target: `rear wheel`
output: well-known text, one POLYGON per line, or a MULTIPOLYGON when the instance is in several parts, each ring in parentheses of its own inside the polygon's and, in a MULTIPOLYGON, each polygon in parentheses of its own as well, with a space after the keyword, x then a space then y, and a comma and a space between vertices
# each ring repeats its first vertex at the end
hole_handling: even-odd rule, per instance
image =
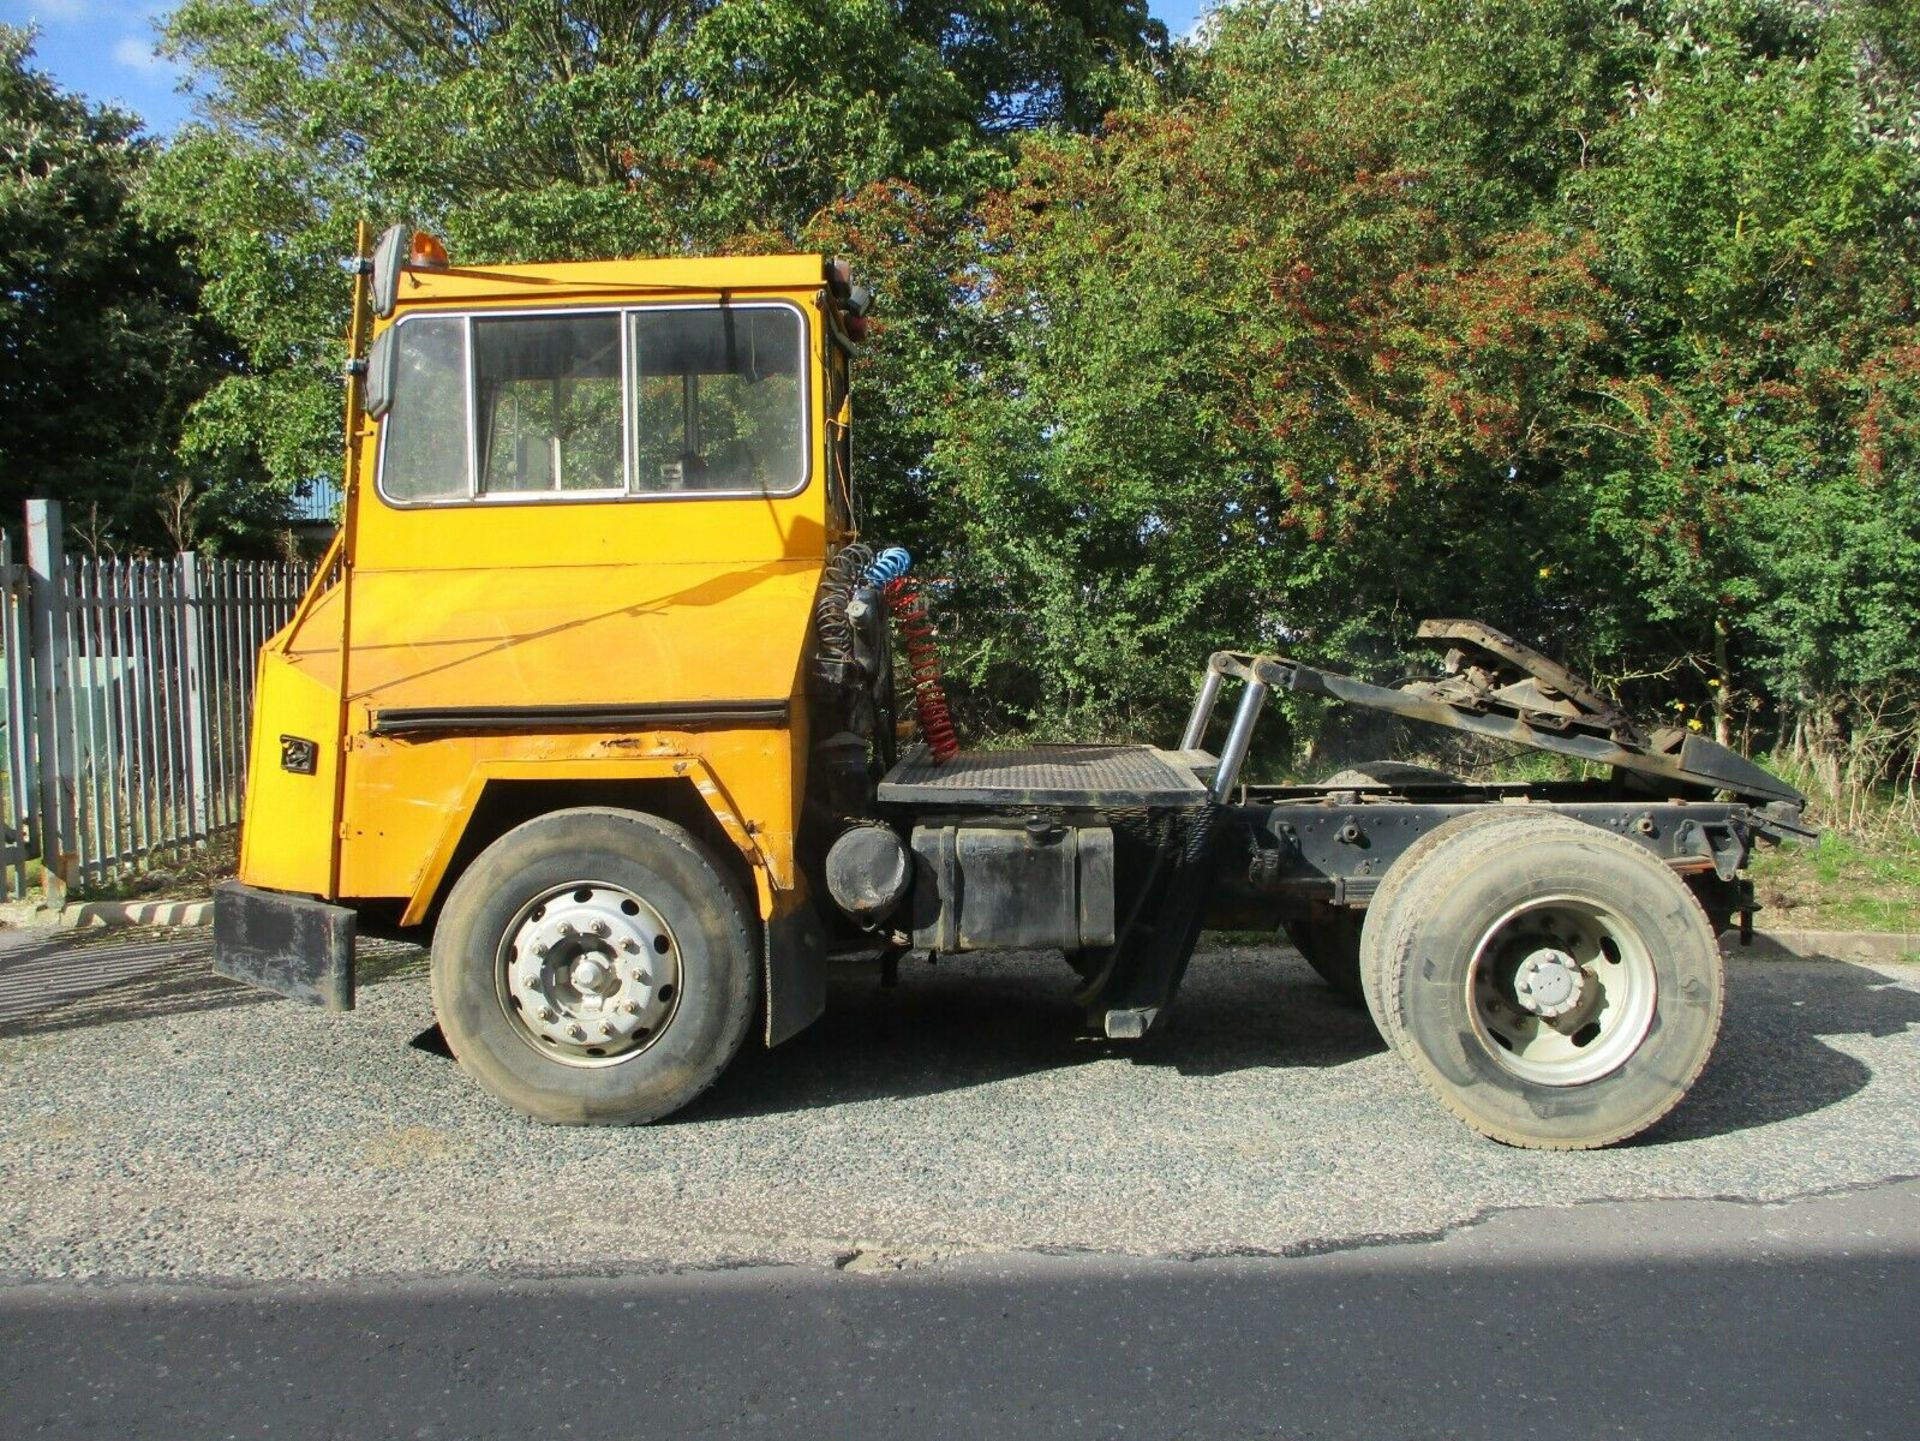
POLYGON ((607 809, 575 809, 544 815, 507 833, 476 858, 448 897, 433 942, 432 979, 435 1010, 450 1048, 465 1069, 498 1098, 540 1121, 575 1124, 634 1124, 656 1119, 684 1106, 713 1082, 739 1049, 754 1012, 757 972, 752 923, 739 888, 700 843, 679 826, 643 814, 607 809))
POLYGON ((1426 857, 1461 833, 1490 823, 1510 820, 1515 813, 1494 806, 1453 817, 1417 839, 1389 869, 1365 910, 1357 966, 1362 996, 1381 1036, 1397 1048, 1397 1041, 1387 1025, 1380 980, 1387 967, 1385 940, 1390 915, 1395 911, 1398 897, 1410 878, 1420 872, 1426 857))
POLYGON ((1387 1036, 1446 1105, 1477 1131, 1509 1144, 1554 1149, 1592 1148, 1624 1140, 1654 1124, 1678 1104, 1704 1066, 1718 1033, 1723 1005, 1723 967, 1715 936, 1696 898, 1666 866, 1629 840, 1563 817, 1506 815, 1453 832, 1419 859, 1380 917, 1378 992, 1387 1036))
POLYGON ((1424 786, 1460 784, 1458 777, 1434 768, 1411 763, 1387 760, 1369 760, 1347 767, 1317 784, 1324 788, 1355 788, 1385 786, 1424 786))
POLYGON ((1320 908, 1307 917, 1290 919, 1284 922, 1284 930, 1289 940, 1328 985, 1345 998, 1357 1003, 1364 1001, 1361 972, 1362 913, 1342 908, 1320 908))

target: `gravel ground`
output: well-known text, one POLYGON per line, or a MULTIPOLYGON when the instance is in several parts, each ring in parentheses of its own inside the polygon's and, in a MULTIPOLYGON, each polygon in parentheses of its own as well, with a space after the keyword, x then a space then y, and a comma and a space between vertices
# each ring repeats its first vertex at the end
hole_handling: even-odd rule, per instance
POLYGON ((778 1051, 749 1050, 710 1095, 668 1124, 625 1132, 542 1128, 503 1111, 461 1075, 436 1044, 420 952, 366 947, 360 1010, 335 1017, 229 985, 208 974, 205 933, 119 933, 0 944, 0 1275, 28 1277, 255 1279, 506 1272, 593 1273, 781 1261, 892 1269, 969 1253, 1105 1251, 1157 1256, 1306 1253, 1384 1238, 1437 1234, 1498 1209, 1659 1196, 1772 1200, 1920 1175, 1920 967, 1735 959, 1726 1027, 1715 1059, 1687 1102, 1646 1138, 1603 1154, 1511 1151, 1475 1137, 1448 1116, 1376 1039, 1363 1014, 1334 1000, 1294 953, 1276 948, 1203 952, 1182 994, 1178 1028, 1142 1052, 1077 1038, 1067 970, 1055 956, 966 958, 904 968, 900 988, 885 992, 861 972, 837 978, 827 1019, 778 1051), (30 1015, 5 1009, 5 995, 54 973, 63 999, 30 1015))

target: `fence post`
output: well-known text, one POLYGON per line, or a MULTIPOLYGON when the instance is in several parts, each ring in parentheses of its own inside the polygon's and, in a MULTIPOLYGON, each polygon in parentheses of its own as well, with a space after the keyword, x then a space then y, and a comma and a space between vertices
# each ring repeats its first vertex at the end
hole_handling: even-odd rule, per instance
POLYGON ((3 800, 6 835, 1 838, 8 874, 5 888, 8 899, 24 899, 28 888, 28 829, 38 801, 32 725, 34 679, 31 655, 31 623, 26 604, 25 568, 15 564, 11 533, 0 529, 0 653, 6 692, 6 780, 3 800))
POLYGON ((63 513, 58 501, 35 499, 27 501, 27 537, 38 775, 34 833, 46 879, 48 904, 62 906, 76 871, 75 763, 71 738, 73 689, 68 683, 63 513))
POLYGON ((179 554, 182 630, 182 659, 186 685, 189 792, 191 812, 190 838, 197 845, 205 843, 210 830, 208 689, 203 662, 201 574, 198 554, 190 551, 179 554))

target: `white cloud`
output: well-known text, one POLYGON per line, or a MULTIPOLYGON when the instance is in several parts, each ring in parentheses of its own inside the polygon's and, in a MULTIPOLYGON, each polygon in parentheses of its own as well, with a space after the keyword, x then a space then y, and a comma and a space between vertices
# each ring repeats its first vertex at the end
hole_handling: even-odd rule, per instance
POLYGON ((112 52, 115 62, 124 67, 141 71, 148 71, 160 68, 167 63, 156 52, 153 42, 133 36, 124 36, 116 43, 112 52))

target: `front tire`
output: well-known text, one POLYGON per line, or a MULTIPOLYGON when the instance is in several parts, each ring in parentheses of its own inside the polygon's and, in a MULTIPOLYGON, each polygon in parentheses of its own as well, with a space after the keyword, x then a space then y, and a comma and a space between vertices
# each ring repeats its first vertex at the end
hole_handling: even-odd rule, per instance
POLYGON ((1724 970, 1715 935, 1699 902, 1671 870, 1631 840, 1552 814, 1505 816, 1456 831, 1420 858, 1379 917, 1376 984, 1387 1036, 1437 1096, 1471 1127, 1509 1145, 1551 1149, 1585 1149, 1615 1144, 1654 1125, 1680 1102, 1704 1066, 1719 1032, 1724 1000, 1724 970))
POLYGON ((551 812, 511 830, 478 855, 448 896, 432 945, 432 987, 435 1011, 448 1045, 463 1068, 499 1099, 537 1120, 562 1124, 640 1124, 671 1114, 705 1091, 738 1052, 754 1014, 757 992, 755 930, 741 889, 706 849, 681 826, 639 813, 602 807, 551 812))

